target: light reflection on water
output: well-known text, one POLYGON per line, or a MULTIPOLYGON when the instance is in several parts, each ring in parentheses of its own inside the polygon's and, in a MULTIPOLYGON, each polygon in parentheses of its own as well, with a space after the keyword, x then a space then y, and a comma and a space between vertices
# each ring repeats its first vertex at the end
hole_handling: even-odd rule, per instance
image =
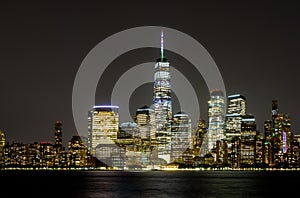
MULTIPOLYGON (((84 197, 105 197, 109 198, 114 197, 195 197, 270 197, 283 193, 292 193, 293 191, 282 188, 290 181, 292 182, 291 173, 283 172, 259 172, 237 171, 183 171, 175 172, 155 171, 153 172, 89 172, 85 178, 85 182, 84 191, 79 193, 84 197)), ((298 178, 299 178, 299 174, 297 171, 298 178)))
POLYGON ((284 197, 299 197, 300 182, 300 171, 202 171, 165 171, 133 172, 113 171, 109 172, 103 171, 0 171, 1 184, 0 187, 1 192, 0 197, 38 197, 91 198, 130 198, 141 197, 145 198, 184 197, 207 197, 211 198, 227 197, 231 198, 240 197, 277 197, 284 194, 284 197))

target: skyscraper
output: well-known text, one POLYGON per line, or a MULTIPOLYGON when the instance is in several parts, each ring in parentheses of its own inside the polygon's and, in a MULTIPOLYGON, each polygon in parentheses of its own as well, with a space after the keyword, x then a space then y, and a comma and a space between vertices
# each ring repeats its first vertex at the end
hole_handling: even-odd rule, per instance
POLYGON ((155 139, 155 117, 154 110, 145 105, 146 106, 140 107, 142 108, 137 109, 136 114, 135 121, 139 128, 140 134, 141 139, 145 139, 149 141, 154 141, 155 139))
POLYGON ((240 158, 241 133, 242 129, 242 124, 243 116, 245 116, 246 112, 246 99, 243 95, 237 94, 232 95, 228 96, 228 100, 227 113, 225 119, 225 131, 226 139, 228 143, 227 145, 228 147, 228 157, 229 163, 232 168, 237 168, 240 164, 239 158, 240 158))
POLYGON ((246 113, 246 98, 243 96, 239 94, 234 94, 236 95, 232 95, 228 96, 228 105, 226 117, 226 129, 225 127, 226 136, 227 140, 231 140, 233 138, 239 137, 241 136, 241 132, 242 116, 244 116, 246 113))
POLYGON ((228 96, 228 103, 227 114, 236 114, 245 115, 246 113, 246 99, 243 95, 237 94, 232 95, 228 96))
POLYGON ((70 166, 77 167, 84 167, 88 166, 88 161, 87 163, 88 157, 88 151, 86 146, 82 141, 80 136, 76 135, 69 140, 68 144, 69 158, 70 162, 70 166))
POLYGON ((288 162, 288 157, 291 150, 292 133, 291 130, 291 121, 290 117, 286 114, 277 114, 277 115, 274 121, 274 132, 272 135, 272 153, 274 157, 273 163, 276 165, 283 165, 288 162))
POLYGON ((250 165, 254 165, 255 161, 255 142, 257 133, 256 128, 256 124, 255 117, 252 115, 245 115, 242 117, 241 130, 241 137, 239 149, 240 158, 239 161, 239 166, 242 167, 246 167, 250 165))
POLYGON ((0 129, 0 166, 1 168, 4 164, 4 152, 5 140, 5 136, 4 131, 3 133, 0 129))
POLYGON ((155 66, 154 81, 154 88, 153 101, 155 116, 155 120, 156 134, 158 146, 158 157, 163 159, 167 162, 171 161, 170 160, 171 144, 171 129, 172 113, 171 90, 170 77, 171 79, 170 72, 170 64, 167 58, 165 58, 163 49, 164 41, 163 32, 161 32, 161 57, 157 59, 155 66))
POLYGON ((140 134, 141 140, 141 144, 142 160, 144 164, 146 164, 151 161, 149 160, 151 159, 155 159, 157 158, 156 142, 156 133, 155 135, 156 130, 155 119, 155 115, 154 110, 145 105, 145 106, 142 107, 138 109, 137 108, 135 120, 138 126, 140 134), (155 150, 156 152, 152 152, 155 150))
POLYGON ((115 144, 119 127, 119 116, 118 111, 119 107, 117 106, 104 105, 100 106, 94 106, 93 109, 88 112, 88 148, 92 154, 95 154, 95 150, 98 145, 101 144, 115 144))
POLYGON ((273 99, 275 100, 272 100, 271 109, 272 120, 265 121, 265 128, 266 144, 268 147, 268 162, 271 168, 272 167, 280 167, 284 166, 289 162, 289 158, 291 158, 291 145, 293 134, 291 131, 291 118, 286 114, 279 113, 278 106, 278 100, 273 99))
POLYGON ((122 124, 121 122, 119 129, 117 137, 119 140, 124 139, 140 139, 141 137, 138 126, 135 122, 123 122, 122 124))
POLYGON ((211 149, 215 147, 216 145, 217 140, 225 139, 224 138, 224 128, 225 108, 225 104, 224 93, 220 90, 212 90, 210 94, 210 99, 208 102, 208 112, 209 124, 208 131, 205 138, 204 139, 201 155, 205 155, 207 153, 211 151, 211 149))
POLYGON ((198 125, 192 137, 193 145, 193 153, 195 156, 199 156, 200 154, 200 149, 201 149, 204 138, 206 136, 207 132, 207 127, 206 123, 204 119, 200 119, 199 121, 198 119, 198 125))
POLYGON ((63 153, 65 150, 64 145, 63 147, 62 134, 62 122, 60 121, 56 121, 54 127, 55 131, 54 138, 53 152, 54 158, 54 165, 56 166, 60 166, 60 165, 63 160, 63 153))
POLYGON ((172 161, 176 161, 183 162, 182 158, 181 158, 184 151, 192 148, 192 143, 191 120, 187 114, 183 112, 179 112, 173 116, 172 128, 171 149, 171 159, 172 161))
POLYGON ((55 139, 54 145, 54 149, 58 152, 62 151, 63 149, 62 133, 62 122, 60 121, 56 121, 55 124, 54 128, 55 128, 54 140, 55 139))

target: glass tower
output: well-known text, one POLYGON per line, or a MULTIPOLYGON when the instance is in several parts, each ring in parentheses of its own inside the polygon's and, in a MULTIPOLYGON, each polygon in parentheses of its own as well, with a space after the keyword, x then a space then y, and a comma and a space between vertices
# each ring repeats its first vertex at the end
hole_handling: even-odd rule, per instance
POLYGON ((200 152, 205 155, 205 154, 211 151, 212 148, 215 148, 216 144, 218 140, 224 139, 224 128, 225 108, 225 104, 224 93, 220 90, 212 90, 210 94, 210 99, 208 102, 208 112, 209 124, 208 131, 204 140, 203 151, 200 152))
POLYGON ((170 65, 169 60, 165 58, 164 54, 163 45, 163 31, 161 34, 161 57, 157 59, 155 66, 154 79, 154 86, 153 101, 155 116, 155 121, 156 135, 158 147, 158 157, 163 159, 168 162, 170 161, 171 143, 171 132, 172 110, 171 94, 170 73, 170 65))
MULTIPOLYGON (((228 101, 227 112, 225 120, 225 129, 226 139, 228 143, 228 158, 230 166, 233 168, 239 167, 241 164, 240 165, 241 150, 240 150, 242 134, 242 128, 243 118, 246 114, 246 98, 243 96, 239 94, 236 94, 228 96, 228 101)), ((247 132, 245 131, 243 138, 242 144, 244 145, 242 149, 243 149, 243 154, 241 155, 249 154, 253 151, 249 152, 250 146, 249 148, 245 145, 247 140, 246 136, 247 132)), ((243 162, 249 160, 245 157, 242 157, 246 159, 241 159, 243 162)))
POLYGON ((228 96, 228 107, 226 117, 226 137, 229 141, 230 140, 233 138, 239 137, 241 136, 241 132, 242 116, 244 116, 246 113, 246 98, 243 96, 239 94, 234 94, 236 95, 232 95, 228 96))
POLYGON ((119 127, 119 116, 118 111, 119 107, 117 106, 104 105, 102 106, 94 106, 93 109, 88 112, 88 149, 90 150, 92 154, 95 154, 95 150, 98 145, 103 144, 115 144, 119 127))
POLYGON ((192 139, 191 124, 191 120, 187 114, 183 112, 178 112, 178 113, 174 115, 173 119, 172 128, 172 136, 171 151, 172 149, 171 155, 171 159, 172 161, 176 161, 183 162, 183 159, 181 159, 182 153, 188 149, 192 148, 192 139))

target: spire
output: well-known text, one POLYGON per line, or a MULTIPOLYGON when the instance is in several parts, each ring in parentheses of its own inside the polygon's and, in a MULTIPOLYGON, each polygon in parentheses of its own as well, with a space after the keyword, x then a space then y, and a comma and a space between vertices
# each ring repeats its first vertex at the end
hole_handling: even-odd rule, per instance
POLYGON ((161 59, 165 58, 164 57, 164 49, 163 46, 164 48, 163 34, 163 30, 161 30, 161 59))

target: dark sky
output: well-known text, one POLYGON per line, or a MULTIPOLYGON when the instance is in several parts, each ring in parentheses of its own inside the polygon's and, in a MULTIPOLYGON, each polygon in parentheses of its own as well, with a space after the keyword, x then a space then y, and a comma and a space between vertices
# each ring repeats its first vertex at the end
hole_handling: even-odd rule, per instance
MULTIPOLYGON (((262 131, 264 120, 270 119, 271 99, 279 99, 279 112, 288 114, 292 120, 292 131, 296 134, 300 134, 300 94, 298 90, 299 85, 300 19, 299 5, 277 1, 267 1, 256 3, 252 1, 206 1, 194 3, 187 1, 120 1, 123 3, 112 1, 82 1, 78 2, 28 1, 15 2, 11 1, 2 2, 0 8, 0 64, 1 68, 0 77, 0 129, 4 131, 8 141, 15 141, 29 143, 36 141, 53 141, 55 120, 63 121, 64 142, 68 141, 76 132, 72 114, 72 89, 77 70, 85 57, 93 47, 110 35, 129 28, 140 26, 163 26, 173 28, 188 34, 200 42, 208 51, 218 66, 223 77, 228 95, 238 93, 244 95, 247 100, 248 112, 256 116, 258 129, 262 131)), ((122 63, 133 64, 145 61, 155 61, 158 54, 152 50, 146 49, 144 51, 128 53, 116 60, 114 64, 122 63)), ((169 59, 173 60, 174 64, 184 63, 170 53, 169 59)), ((101 90, 97 90, 96 99, 101 104, 101 90)), ((202 94, 207 96, 207 90, 202 94)))

